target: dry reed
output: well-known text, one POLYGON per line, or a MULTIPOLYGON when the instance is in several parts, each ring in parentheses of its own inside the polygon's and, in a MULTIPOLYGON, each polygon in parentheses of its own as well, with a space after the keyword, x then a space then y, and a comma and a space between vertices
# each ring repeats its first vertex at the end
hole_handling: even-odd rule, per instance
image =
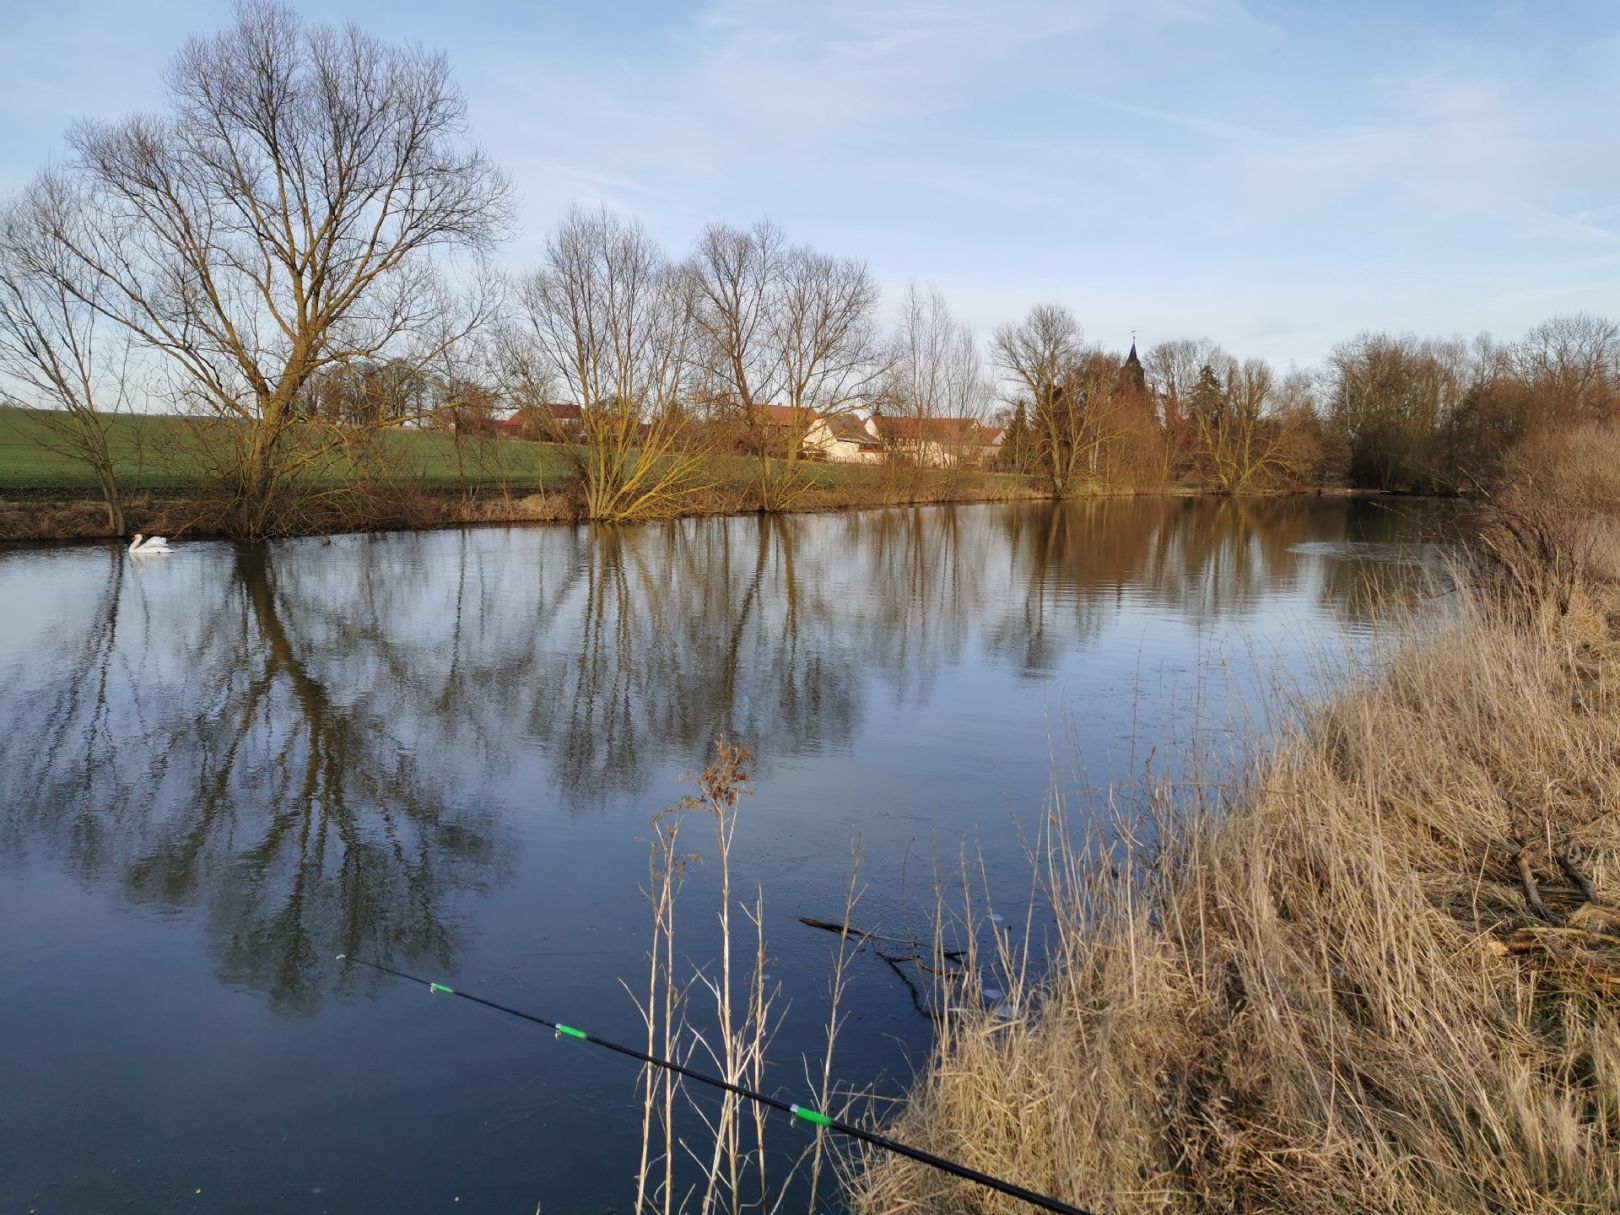
MULTIPOLYGON (((1572 1215, 1620 1210, 1620 931, 1620 667, 1619 440, 1607 433, 1540 442, 1520 453, 1535 482, 1499 495, 1476 590, 1437 635, 1415 638, 1386 665, 1314 712, 1253 770, 1245 794, 1158 807, 1151 832, 1072 840, 1059 807, 1040 850, 1041 886, 1058 921, 1055 942, 1036 967, 1017 949, 1000 963, 1011 992, 996 1012, 970 990, 948 999, 934 1060, 890 1129, 896 1136, 1099 1212, 1539 1212, 1572 1215)), ((861 1213, 1014 1211, 1018 1205, 900 1160, 857 1161, 854 1206, 861 1213)))
MULTIPOLYGON (((698 1068, 732 1085, 765 1092, 767 1059, 784 1011, 778 1005, 781 984, 769 978, 762 892, 757 888, 746 902, 735 889, 732 865, 741 800, 749 795, 748 751, 721 739, 707 768, 692 778, 698 789, 652 818, 647 894, 652 913, 652 936, 645 994, 632 994, 643 1021, 647 1053, 698 1068), (686 957, 677 945, 688 908, 683 894, 690 865, 701 858, 687 829, 693 820, 705 820, 713 835, 707 859, 717 871, 717 958, 700 962, 686 957)), ((682 1212, 773 1215, 806 1189, 797 1179, 805 1175, 813 1209, 826 1151, 826 1132, 819 1128, 793 1161, 767 1150, 767 1109, 726 1090, 718 1096, 662 1069, 647 1068, 642 1072, 642 1142, 636 1178, 634 1210, 645 1215, 678 1215, 682 1212)), ((825 1110, 832 1097, 833 1064, 841 1021, 840 1008, 852 946, 841 942, 831 977, 831 1007, 820 1061, 804 1061, 825 1110)), ((852 868, 845 909, 847 919, 858 896, 858 863, 852 868)))

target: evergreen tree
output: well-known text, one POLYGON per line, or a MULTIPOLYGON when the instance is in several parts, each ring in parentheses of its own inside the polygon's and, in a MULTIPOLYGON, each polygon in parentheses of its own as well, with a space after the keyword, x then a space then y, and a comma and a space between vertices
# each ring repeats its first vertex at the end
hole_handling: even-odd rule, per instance
POLYGON ((1032 443, 1025 402, 1020 400, 1015 405, 1004 436, 1001 457, 1004 467, 1015 473, 1024 473, 1029 470, 1032 443))
POLYGON ((1209 364, 1205 364, 1200 371, 1198 379, 1188 399, 1189 412, 1207 426, 1220 426, 1227 401, 1227 396, 1219 377, 1209 364))

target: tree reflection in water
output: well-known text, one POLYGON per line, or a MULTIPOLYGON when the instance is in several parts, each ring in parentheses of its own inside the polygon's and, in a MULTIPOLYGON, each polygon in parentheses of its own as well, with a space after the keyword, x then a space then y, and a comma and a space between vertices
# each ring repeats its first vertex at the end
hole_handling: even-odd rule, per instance
POLYGON ((182 616, 171 599, 160 615, 142 592, 142 573, 115 556, 104 592, 82 620, 62 628, 63 656, 27 688, 12 734, 40 741, 39 763, 6 764, 7 824, 38 830, 87 879, 114 872, 134 901, 205 907, 222 979, 268 992, 276 1007, 304 1012, 317 1006, 333 952, 342 951, 449 965, 458 940, 455 892, 485 887, 497 871, 490 816, 475 803, 447 803, 401 725, 411 719, 410 686, 364 675, 363 627, 322 631, 330 612, 285 588, 265 547, 218 548, 228 575, 199 577, 187 590, 203 596, 182 616))
POLYGON ((1343 501, 1147 499, 684 521, 641 527, 516 529, 256 546, 195 545, 161 569, 76 552, 66 568, 78 593, 36 652, 0 652, 10 682, 0 846, 17 853, 41 841, 86 881, 115 877, 132 900, 204 909, 221 978, 267 993, 276 1008, 306 1011, 319 1005, 330 955, 340 950, 449 970, 466 931, 464 894, 487 890, 515 863, 501 789, 529 788, 576 814, 637 798, 669 764, 695 770, 718 737, 746 741, 764 765, 852 746, 873 696, 924 707, 940 679, 976 647, 989 662, 1038 680, 1098 642, 1123 612, 1146 606, 1200 629, 1241 617, 1278 592, 1300 593, 1353 623, 1379 610, 1380 596, 1413 597, 1430 575, 1407 541, 1434 528, 1422 515, 1343 501), (1311 548, 1321 536, 1352 538, 1340 553, 1311 548), (1381 544, 1393 559, 1364 559, 1381 544))

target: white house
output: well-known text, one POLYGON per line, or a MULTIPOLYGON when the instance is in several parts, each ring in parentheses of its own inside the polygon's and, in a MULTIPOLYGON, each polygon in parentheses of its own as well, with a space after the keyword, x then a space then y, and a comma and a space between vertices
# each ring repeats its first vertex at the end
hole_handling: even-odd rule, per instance
POLYGON ((887 453, 925 467, 976 467, 990 464, 998 455, 1005 436, 1003 428, 985 426, 971 418, 913 418, 875 413, 864 423, 868 432, 882 443, 887 453))

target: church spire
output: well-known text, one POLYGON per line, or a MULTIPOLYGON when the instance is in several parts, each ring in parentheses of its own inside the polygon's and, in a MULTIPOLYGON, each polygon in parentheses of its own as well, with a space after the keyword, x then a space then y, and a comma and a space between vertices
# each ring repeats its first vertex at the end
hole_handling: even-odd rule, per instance
POLYGON ((1122 372, 1124 377, 1139 390, 1146 390, 1145 373, 1138 355, 1136 345, 1136 333, 1133 328, 1131 346, 1123 365, 1122 372))

